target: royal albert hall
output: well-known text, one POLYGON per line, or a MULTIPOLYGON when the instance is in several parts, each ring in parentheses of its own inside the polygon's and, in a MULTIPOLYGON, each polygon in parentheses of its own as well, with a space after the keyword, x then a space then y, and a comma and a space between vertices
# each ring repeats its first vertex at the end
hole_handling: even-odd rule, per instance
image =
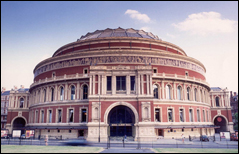
POLYGON ((99 136, 101 141, 106 141, 108 136, 114 137, 127 135, 135 140, 139 137, 141 141, 151 141, 160 137, 168 138, 184 136, 214 135, 215 131, 214 124, 211 115, 211 107, 209 94, 210 88, 205 77, 206 70, 203 64, 199 61, 190 57, 178 46, 160 39, 156 35, 140 30, 136 30, 132 28, 125 29, 120 28, 114 29, 97 30, 94 32, 88 33, 76 41, 65 45, 56 50, 52 57, 44 60, 37 64, 34 70, 34 81, 31 85, 29 91, 28 109, 21 112, 26 122, 26 128, 35 130, 35 137, 47 135, 57 136, 62 135, 62 138, 76 138, 83 136, 90 141, 98 141, 99 136))

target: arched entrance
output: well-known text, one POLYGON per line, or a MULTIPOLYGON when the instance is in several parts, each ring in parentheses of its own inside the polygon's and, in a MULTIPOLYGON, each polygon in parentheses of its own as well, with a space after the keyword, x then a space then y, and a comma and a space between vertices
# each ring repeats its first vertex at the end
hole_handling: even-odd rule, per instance
POLYGON ((215 133, 219 133, 222 132, 227 131, 227 123, 225 118, 221 116, 219 116, 215 118, 214 121, 214 125, 216 126, 220 126, 220 128, 216 128, 215 131, 215 133))
POLYGON ((20 117, 16 118, 13 122, 13 130, 21 130, 21 134, 24 134, 26 122, 23 118, 20 117))
POLYGON ((134 136, 133 134, 134 130, 133 132, 135 121, 135 116, 132 110, 128 107, 123 105, 120 105, 115 107, 109 112, 108 117, 108 121, 110 132, 109 130, 109 135, 112 136, 123 136, 125 135, 130 136, 134 136))

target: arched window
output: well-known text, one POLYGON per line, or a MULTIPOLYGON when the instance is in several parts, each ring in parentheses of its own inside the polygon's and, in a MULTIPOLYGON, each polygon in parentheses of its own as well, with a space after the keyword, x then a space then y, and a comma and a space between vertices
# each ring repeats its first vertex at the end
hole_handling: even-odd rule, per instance
POLYGON ((178 100, 181 100, 181 88, 182 87, 178 86, 177 91, 177 96, 178 100))
POLYGON ((71 100, 74 100, 75 98, 75 86, 72 85, 71 88, 71 100))
POLYGON ((51 92, 51 101, 54 101, 54 89, 52 87, 51 92))
POLYGON ((24 103, 24 99, 22 98, 20 98, 20 106, 18 107, 23 108, 24 103))
POLYGON ((154 91, 154 98, 158 99, 158 86, 157 85, 153 85, 154 91))
POLYGON ((219 107, 220 106, 219 101, 219 97, 216 97, 216 107, 219 107))
POLYGON ((43 92, 43 98, 44 96, 43 101, 46 102, 46 89, 44 89, 43 92))
POLYGON ((187 99, 190 100, 190 88, 188 86, 187 91, 187 99))
POLYGON ((62 86, 60 89, 60 100, 63 100, 64 96, 64 88, 62 86))
POLYGON ((85 85, 83 87, 83 99, 88 99, 88 87, 89 86, 85 85))
POLYGON ((194 89, 195 101, 197 101, 197 89, 194 89))
POLYGON ((166 99, 171 99, 171 89, 170 85, 167 85, 166 88, 166 99))

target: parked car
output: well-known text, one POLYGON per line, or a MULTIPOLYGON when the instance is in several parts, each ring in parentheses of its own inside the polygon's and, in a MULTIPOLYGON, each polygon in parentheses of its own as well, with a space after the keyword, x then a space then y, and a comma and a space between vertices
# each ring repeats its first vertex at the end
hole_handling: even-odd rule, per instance
POLYGON ((203 135, 200 137, 200 141, 204 141, 208 142, 209 140, 208 136, 207 135, 203 135))
POLYGON ((238 141, 238 138, 236 134, 234 133, 233 132, 230 136, 230 141, 238 141))

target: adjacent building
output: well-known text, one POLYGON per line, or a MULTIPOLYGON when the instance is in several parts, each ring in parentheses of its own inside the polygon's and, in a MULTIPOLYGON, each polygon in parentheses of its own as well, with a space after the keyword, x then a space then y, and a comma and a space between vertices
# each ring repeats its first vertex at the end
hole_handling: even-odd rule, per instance
MULTIPOLYGON (((231 112, 233 124, 233 126, 237 126, 236 125, 238 126, 238 121, 235 120, 235 113, 238 113, 238 95, 235 91, 232 95, 232 91, 230 91, 230 98, 231 112)), ((237 128, 236 130, 238 130, 237 128)))
POLYGON ((229 90, 226 88, 215 87, 211 87, 210 96, 211 107, 212 121, 213 122, 215 126, 220 126, 220 128, 216 128, 214 132, 219 133, 221 131, 227 131, 234 132, 233 127, 233 125, 231 113, 231 106, 230 101, 229 90))
POLYGON ((10 91, 5 91, 5 88, 3 88, 1 92, 1 130, 4 129, 6 129, 7 117, 7 115, 8 111, 7 111, 9 103, 9 97, 10 91))
POLYGON ((27 129, 35 130, 35 136, 51 134, 51 136, 57 136, 62 135, 63 138, 76 138, 83 135, 87 140, 96 141, 100 140, 106 141, 108 136, 131 136, 136 140, 146 141, 162 137, 167 138, 180 137, 182 133, 186 136, 191 135, 196 136, 205 135, 214 135, 216 126, 214 120, 220 118, 225 121, 224 125, 229 125, 222 129, 231 130, 232 119, 225 115, 226 111, 230 115, 230 105, 227 91, 219 96, 220 107, 214 106, 215 96, 210 94, 211 89, 205 78, 206 69, 202 63, 196 59, 187 56, 183 49, 169 42, 163 41, 153 34, 140 30, 119 28, 115 29, 109 29, 102 30, 97 30, 91 33, 87 33, 76 41, 65 45, 56 50, 52 57, 44 60, 37 64, 33 71, 34 75, 34 81, 30 86, 30 88, 22 92, 10 91, 10 101, 8 114, 7 127, 11 132, 15 129, 27 129))

